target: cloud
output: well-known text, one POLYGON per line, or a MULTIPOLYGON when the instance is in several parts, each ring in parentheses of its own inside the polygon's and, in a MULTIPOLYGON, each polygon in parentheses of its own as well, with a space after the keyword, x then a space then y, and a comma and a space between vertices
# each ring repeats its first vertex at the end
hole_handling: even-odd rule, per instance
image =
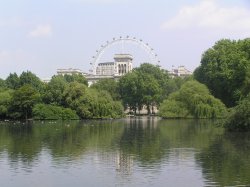
POLYGON ((39 25, 33 30, 29 33, 29 36, 32 37, 36 38, 41 37, 48 37, 52 36, 52 27, 48 24, 44 25, 39 25))
POLYGON ((204 0, 197 5, 191 6, 185 6, 181 8, 176 16, 162 24, 162 28, 166 30, 173 29, 187 29, 192 28, 211 29, 215 29, 233 31, 250 31, 250 12, 248 8, 242 7, 222 7, 217 4, 215 0, 204 0))

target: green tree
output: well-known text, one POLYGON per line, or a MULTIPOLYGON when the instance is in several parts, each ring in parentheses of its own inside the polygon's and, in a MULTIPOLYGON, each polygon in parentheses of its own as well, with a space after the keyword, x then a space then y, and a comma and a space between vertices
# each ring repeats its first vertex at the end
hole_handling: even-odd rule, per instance
POLYGON ((32 111, 34 120, 35 119, 44 120, 70 120, 79 119, 79 118, 76 113, 76 112, 68 108, 65 108, 57 106, 44 104, 37 104, 33 107, 32 111))
POLYGON ((2 88, 6 88, 7 85, 6 84, 5 80, 4 80, 0 78, 0 90, 2 88))
POLYGON ((137 109, 141 109, 143 105, 146 105, 148 110, 148 115, 151 112, 150 107, 151 106, 157 105, 166 97, 167 93, 166 91, 168 87, 169 78, 168 74, 157 66, 150 64, 145 63, 139 67, 134 69, 132 72, 128 73, 122 77, 119 81, 119 89, 120 93, 124 106, 128 106, 136 112, 137 109))
POLYGON ((40 101, 40 96, 39 92, 30 85, 25 85, 21 87, 13 92, 11 101, 10 106, 10 116, 13 118, 22 118, 27 120, 28 118, 32 117, 32 109, 34 105, 40 101))
POLYGON ((12 90, 1 90, 0 88, 0 118, 3 119, 7 118, 8 114, 8 109, 11 102, 11 98, 12 90))
POLYGON ((74 74, 70 75, 66 74, 63 76, 66 81, 66 82, 70 83, 73 82, 77 82, 85 85, 88 86, 88 83, 86 78, 81 74, 74 74))
POLYGON ((25 85, 28 84, 32 86, 34 88, 41 93, 42 93, 44 89, 44 85, 42 81, 33 73, 29 71, 25 71, 27 72, 22 72, 22 73, 19 78, 20 80, 19 84, 20 86, 20 87, 25 85))
POLYGON ((8 88, 12 89, 16 89, 20 87, 20 80, 17 74, 15 73, 10 73, 8 77, 7 77, 5 81, 8 88))
MULTIPOLYGON (((141 67, 135 68, 135 71, 138 71, 140 75, 149 75, 157 81, 157 83, 160 87, 159 93, 158 94, 159 96, 157 100, 158 103, 162 102, 168 94, 169 83, 170 79, 168 73, 164 70, 159 68, 161 67, 157 66, 148 63, 144 63, 139 66, 141 67)), ((151 80, 153 80, 152 78, 151 80)))
POLYGON ((142 98, 140 92, 141 91, 137 88, 140 86, 139 80, 138 73, 133 71, 133 72, 128 73, 119 79, 119 92, 121 96, 123 103, 125 107, 128 107, 136 112, 137 108, 140 110, 142 108, 143 104, 142 98))
POLYGON ((250 131, 250 95, 247 96, 249 97, 247 97, 241 101, 240 101, 239 105, 238 105, 232 109, 231 113, 228 116, 226 120, 224 125, 227 130, 232 131, 240 131, 244 132, 246 131, 250 131))
POLYGON ((59 75, 55 76, 53 76, 49 83, 46 85, 45 92, 43 96, 43 101, 47 104, 63 105, 64 104, 63 93, 66 88, 68 84, 64 78, 63 76, 59 75))
POLYGON ((88 88, 86 85, 75 82, 73 82, 69 84, 64 93, 65 102, 65 106, 75 110, 80 118, 114 118, 121 117, 121 114, 123 114, 123 108, 122 108, 120 103, 118 102, 114 102, 112 98, 108 92, 104 91, 96 91, 98 90, 88 88))
POLYGON ((185 118, 189 117, 194 118, 218 118, 225 117, 226 112, 226 108, 222 102, 212 96, 206 86, 196 81, 188 81, 183 84, 180 90, 171 94, 160 106, 160 116, 167 118, 185 118))
POLYGON ((103 79, 102 79, 95 83, 90 86, 90 87, 95 89, 99 91, 104 90, 108 92, 109 92, 113 99, 117 101, 118 100, 120 100, 120 96, 118 86, 118 82, 113 79, 105 78, 103 79))
POLYGON ((250 45, 250 39, 243 40, 236 41, 226 40, 221 40, 217 42, 214 46, 206 51, 203 55, 201 61, 201 65, 195 70, 194 74, 194 78, 201 82, 201 83, 206 84, 211 91, 214 96, 220 99, 229 107, 236 106, 237 102, 241 97, 245 97, 249 92, 250 68, 250 51, 249 53, 250 45))

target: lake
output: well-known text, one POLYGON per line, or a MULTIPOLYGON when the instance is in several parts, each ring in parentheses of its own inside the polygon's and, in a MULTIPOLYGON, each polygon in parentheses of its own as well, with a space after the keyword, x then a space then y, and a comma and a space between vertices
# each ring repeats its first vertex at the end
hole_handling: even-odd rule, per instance
POLYGON ((250 133, 229 133, 219 126, 218 121, 204 120, 165 120, 155 117, 140 117, 116 120, 88 121, 38 121, 28 124, 17 122, 0 122, 0 187, 51 187, 58 186, 63 187, 98 186, 151 186, 186 187, 217 186, 250 186, 250 133))

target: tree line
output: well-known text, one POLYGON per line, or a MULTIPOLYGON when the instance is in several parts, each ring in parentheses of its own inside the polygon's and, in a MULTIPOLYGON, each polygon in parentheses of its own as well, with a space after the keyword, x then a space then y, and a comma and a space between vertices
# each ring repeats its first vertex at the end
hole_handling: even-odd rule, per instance
POLYGON ((231 125, 237 122, 237 129, 246 129, 250 130, 250 124, 248 116, 250 116, 250 110, 248 106, 250 102, 250 39, 238 40, 239 41, 224 39, 215 43, 215 45, 203 53, 200 66, 194 71, 193 76, 184 78, 176 77, 170 77, 167 71, 163 70, 158 66, 146 63, 142 64, 116 81, 112 79, 103 79, 94 84, 89 87, 86 78, 81 75, 54 75, 49 83, 44 83, 34 74, 28 71, 23 73, 19 76, 15 73, 10 74, 5 80, 0 79, 0 118, 11 118, 16 119, 20 118, 51 119, 75 119, 98 118, 111 118, 122 117, 124 114, 124 109, 129 109, 132 113, 136 113, 146 106, 149 115, 154 113, 153 107, 159 108, 159 115, 165 118, 227 118, 225 125, 229 129, 233 129, 236 125, 231 125))
POLYGON ((47 83, 42 82, 36 75, 29 71, 23 73, 19 76, 15 73, 11 73, 5 80, 1 79, 0 82, 0 118, 3 119, 58 119, 78 119, 101 118, 115 118, 123 116, 123 107, 121 102, 113 100, 110 94, 106 90, 98 91, 93 88, 88 87, 86 78, 82 75, 77 74, 69 75, 56 75, 47 83))

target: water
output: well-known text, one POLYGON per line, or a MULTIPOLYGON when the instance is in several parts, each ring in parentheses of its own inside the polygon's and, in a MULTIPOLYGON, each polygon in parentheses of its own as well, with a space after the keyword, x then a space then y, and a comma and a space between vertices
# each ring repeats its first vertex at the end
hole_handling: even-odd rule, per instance
POLYGON ((0 187, 29 187, 80 186, 151 186, 188 186, 192 187, 209 186, 250 186, 250 133, 227 133, 214 121, 202 120, 198 121, 192 120, 161 120, 157 118, 148 118, 144 117, 119 120, 96 121, 46 122, 35 122, 31 124, 25 124, 9 122, 0 122, 0 187))

